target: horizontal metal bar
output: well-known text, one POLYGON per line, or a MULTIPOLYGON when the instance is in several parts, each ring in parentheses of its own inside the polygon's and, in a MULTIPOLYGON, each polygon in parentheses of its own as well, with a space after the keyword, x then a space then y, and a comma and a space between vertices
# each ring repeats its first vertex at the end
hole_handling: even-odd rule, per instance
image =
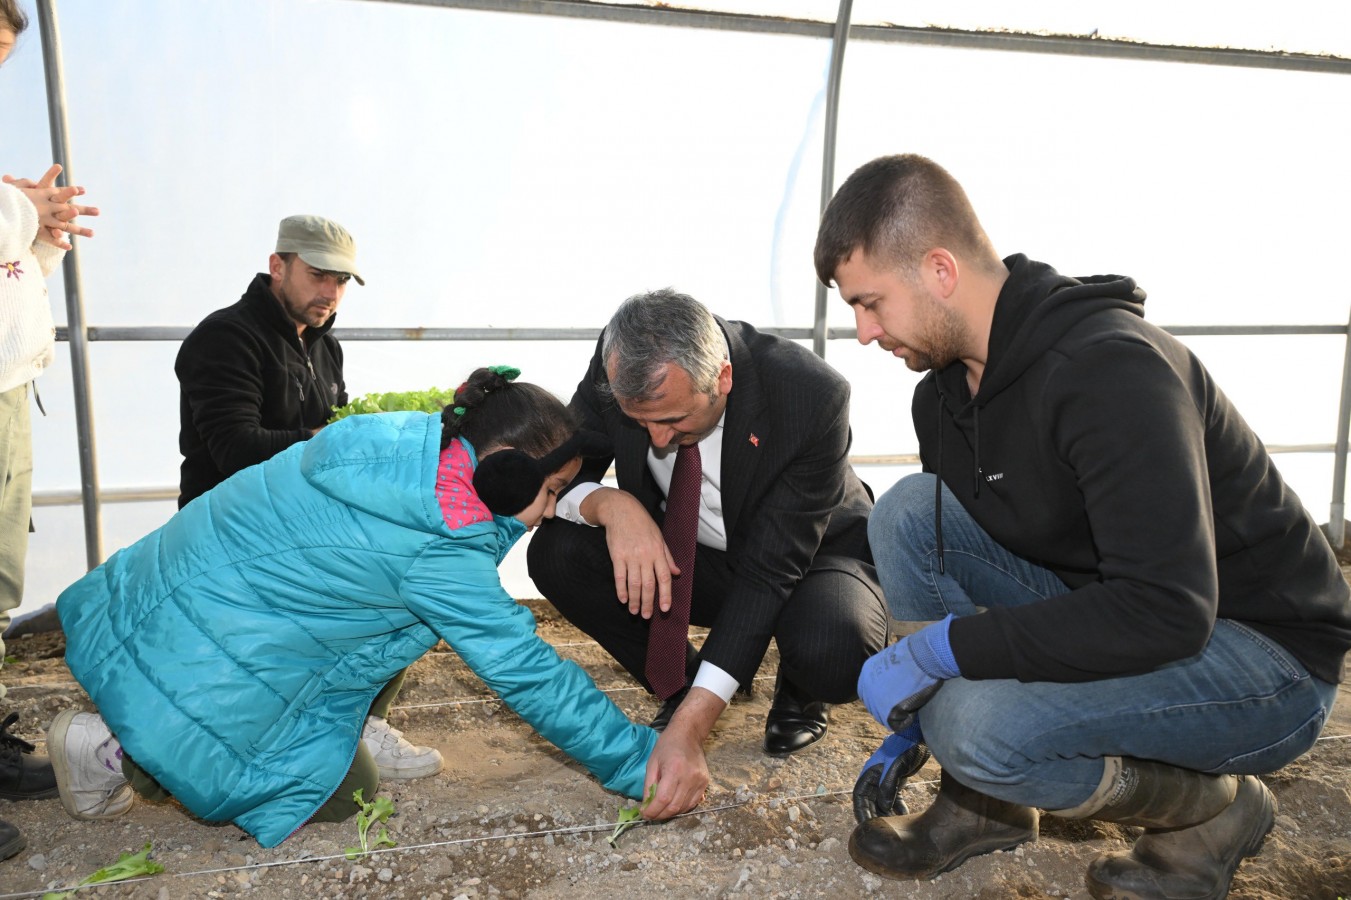
MULTIPOLYGON (((159 501, 175 501, 179 495, 178 487, 103 488, 98 496, 103 503, 113 503, 159 501)), ((852 455, 849 460, 852 466, 865 467, 920 465, 920 457, 916 454, 852 455)), ((32 503, 33 507, 51 507, 81 504, 82 496, 79 490, 56 489, 32 492, 32 503)), ((1270 454, 1289 453, 1333 452, 1336 444, 1267 445, 1266 449, 1270 454)), ((613 470, 606 474, 613 477, 613 470)))
MULTIPOLYGON (((171 500, 176 501, 179 495, 179 487, 167 487, 121 488, 102 488, 97 496, 103 503, 137 502, 171 500)), ((57 489, 45 491, 33 491, 32 496, 32 507, 42 507, 66 506, 80 503, 82 496, 80 490, 68 490, 57 489)))
POLYGON ((851 28, 851 40, 866 40, 967 49, 1159 62, 1185 63, 1245 68, 1271 69, 1329 74, 1351 74, 1351 57, 1245 49, 1158 44, 1141 41, 1107 39, 1086 35, 1040 35, 1018 32, 993 32, 899 26, 862 25, 851 28))
MULTIPOLYGON (((596 341, 602 328, 451 328, 395 327, 391 328, 334 328, 333 335, 345 341, 596 341)), ((1348 324, 1333 325, 1220 325, 1164 326, 1164 330, 1179 336, 1238 336, 1348 334, 1348 324)), ((183 341, 194 326, 89 326, 86 330, 88 342, 183 341)), ((810 327, 769 327, 758 330, 793 340, 811 340, 815 330, 810 327)), ((825 333, 828 340, 855 340, 857 335, 855 328, 828 328, 825 333)), ((58 326, 55 333, 57 341, 68 341, 69 333, 67 326, 58 326)))
POLYGON ((1165 326, 1165 330, 1176 336, 1254 336, 1277 335, 1312 335, 1323 334, 1344 336, 1348 335, 1348 325, 1336 325, 1217 325, 1165 326))
MULTIPOLYGON (((393 327, 389 328, 335 328, 332 333, 343 341, 575 341, 594 341, 599 337, 602 328, 457 328, 393 327)), ((182 342, 195 326, 89 326, 87 330, 87 340, 109 342, 160 341, 182 342)), ((64 325, 56 329, 56 340, 67 340, 69 332, 64 325)))
POLYGON ((1331 453, 1336 451, 1336 443, 1318 443, 1316 444, 1299 444, 1279 445, 1275 444, 1265 445, 1267 452, 1271 454, 1300 453, 1331 453))
MULTIPOLYGON (((848 39, 981 50, 1184 63, 1339 74, 1351 74, 1351 59, 1340 56, 1245 49, 1200 47, 1103 38, 1089 35, 1046 35, 1007 31, 987 31, 879 24, 853 24, 848 39)), ((834 22, 747 14, 563 0, 366 0, 379 2, 497 12, 519 13, 632 24, 668 26, 751 33, 805 36, 830 40, 833 36, 834 22)))
POLYGON ((669 26, 739 32, 832 38, 834 25, 833 20, 824 21, 760 15, 684 9, 664 6, 656 7, 587 2, 576 0, 367 0, 376 2, 493 12, 529 14, 628 24, 669 26))

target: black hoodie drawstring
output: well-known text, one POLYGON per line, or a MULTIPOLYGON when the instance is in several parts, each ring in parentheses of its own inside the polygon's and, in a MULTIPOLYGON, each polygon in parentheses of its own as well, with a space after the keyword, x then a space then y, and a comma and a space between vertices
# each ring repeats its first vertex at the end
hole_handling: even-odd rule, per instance
MULTIPOLYGON (((935 531, 939 573, 945 575, 945 564, 942 531, 942 473, 944 418, 943 414, 944 396, 936 378, 934 382, 938 400, 938 442, 937 447, 938 451, 935 472, 935 531)), ((974 497, 979 498, 982 478, 980 465, 979 414, 979 406, 973 406, 974 442, 974 465, 973 469, 974 497)))
POLYGON ((935 376, 934 383, 938 398, 938 451, 935 470, 935 526, 937 553, 940 574, 945 574, 945 569, 942 534, 942 514, 941 510, 942 498, 942 479, 941 472, 943 456, 943 431, 944 427, 943 412, 943 393, 935 376))
POLYGON ((982 477, 980 462, 979 417, 979 407, 974 405, 973 410, 974 434, 973 474, 974 486, 974 498, 979 499, 982 477))

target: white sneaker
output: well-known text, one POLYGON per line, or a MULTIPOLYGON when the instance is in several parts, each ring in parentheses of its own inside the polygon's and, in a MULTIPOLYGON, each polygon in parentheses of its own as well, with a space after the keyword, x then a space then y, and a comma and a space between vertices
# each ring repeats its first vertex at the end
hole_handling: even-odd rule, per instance
POLYGON ((66 710, 57 715, 48 730, 48 751, 54 770, 63 806, 72 817, 91 820, 111 818, 125 813, 133 804, 134 794, 121 769, 122 752, 119 742, 113 737, 103 720, 96 714, 66 710))
POLYGON ((373 755, 381 778, 391 780, 410 780, 437 774, 443 767, 443 757, 436 748, 415 746, 404 738, 401 731, 392 727, 384 718, 369 716, 365 721, 362 740, 373 755))

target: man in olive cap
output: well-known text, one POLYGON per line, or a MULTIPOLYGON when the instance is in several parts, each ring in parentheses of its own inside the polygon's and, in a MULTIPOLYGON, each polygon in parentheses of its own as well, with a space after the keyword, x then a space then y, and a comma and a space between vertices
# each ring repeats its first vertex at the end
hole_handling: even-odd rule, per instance
POLYGON ((329 419, 331 407, 347 403, 339 341, 329 333, 349 279, 365 284, 356 267, 355 244, 349 233, 335 222, 312 215, 297 215, 281 220, 275 252, 269 256, 269 274, 258 273, 237 303, 209 314, 184 340, 174 367, 180 383, 180 508, 238 471, 264 461, 294 443, 310 438, 329 419))
MULTIPOLYGON (((341 346, 330 331, 349 279, 365 284, 356 264, 354 239, 341 225, 316 215, 297 215, 282 219, 267 273, 258 273, 239 301, 206 317, 184 340, 174 366, 180 385, 180 509, 240 470, 262 462, 295 443, 309 438, 325 425, 333 407, 347 403, 341 346)), ((375 699, 363 734, 384 779, 412 779, 437 773, 443 760, 436 749, 413 746, 384 717, 403 679, 401 674, 375 699)))

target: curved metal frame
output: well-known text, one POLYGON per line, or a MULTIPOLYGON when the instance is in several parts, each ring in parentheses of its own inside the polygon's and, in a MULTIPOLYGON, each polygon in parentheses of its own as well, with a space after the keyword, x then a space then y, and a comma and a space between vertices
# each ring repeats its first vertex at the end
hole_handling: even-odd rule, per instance
MULTIPOLYGON (((785 18, 563 0, 376 0, 394 3, 559 16, 647 24, 831 38, 821 197, 822 213, 833 194, 839 96, 847 38, 964 48, 1351 74, 1351 59, 1328 56, 1174 46, 1081 37, 876 25, 851 27, 852 0, 841 0, 834 24, 785 18)), ((89 340, 180 340, 187 328, 89 328, 85 322, 77 240, 63 262, 68 325, 63 334, 70 341, 87 563, 91 570, 103 561, 100 500, 88 349, 89 340)), ((53 155, 71 184, 70 146, 56 0, 36 0, 44 60, 53 155)), ((1281 333, 1339 333, 1347 336, 1335 455, 1333 494, 1329 538, 1335 547, 1342 546, 1346 460, 1351 419, 1351 321, 1345 326, 1274 327, 1281 333)), ((598 329, 506 329, 371 329, 340 332, 347 339, 394 340, 501 340, 505 339, 556 340, 595 339, 598 329)), ((851 336, 853 329, 828 329, 825 286, 816 284, 814 325, 809 329, 778 329, 789 337, 812 339, 814 352, 824 357, 826 340, 851 336)), ((1173 328, 1175 334, 1231 334, 1260 333, 1269 326, 1173 328)))
MULTIPOLYGON (((63 262, 63 275, 69 331, 83 510, 87 565, 91 570, 103 561, 101 516, 87 331, 85 324, 82 284, 79 263, 79 238, 71 238, 72 249, 66 253, 63 262)), ((52 148, 54 161, 62 166, 64 183, 74 184, 66 108, 63 69, 55 0, 38 0, 38 15, 42 42, 52 148)))
MULTIPOLYGON (((852 0, 841 0, 833 35, 827 89, 827 98, 819 214, 823 215, 834 193, 834 173, 836 162, 839 96, 842 78, 843 60, 848 38, 852 7, 852 0)), ((825 357, 827 310, 827 287, 818 280, 815 287, 815 307, 813 349, 818 356, 825 357)))

